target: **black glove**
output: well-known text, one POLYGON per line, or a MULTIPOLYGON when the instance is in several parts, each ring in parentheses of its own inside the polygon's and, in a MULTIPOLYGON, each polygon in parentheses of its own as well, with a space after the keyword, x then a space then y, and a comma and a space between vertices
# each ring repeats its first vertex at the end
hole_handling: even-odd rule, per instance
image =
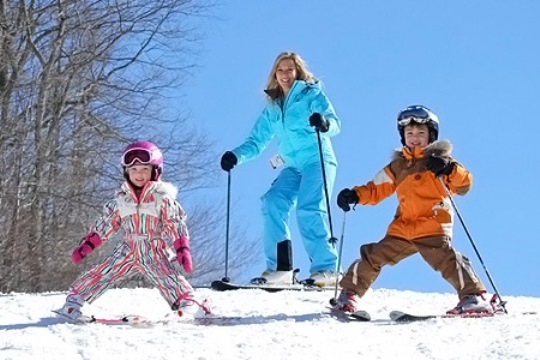
POLYGON ((431 155, 428 160, 427 165, 427 169, 433 173, 437 177, 444 175, 450 175, 454 168, 456 163, 447 157, 443 157, 439 156, 431 155))
POLYGON ((359 200, 360 200, 358 195, 357 195, 356 191, 347 188, 342 190, 341 190, 337 198, 337 204, 344 212, 350 211, 350 205, 348 204, 358 204, 359 200))
POLYGON ((233 152, 229 151, 226 151, 223 155, 221 159, 221 166, 223 170, 228 172, 229 171, 234 168, 235 165, 237 164, 238 160, 236 156, 233 152))
POLYGON ((323 132, 323 133, 328 131, 329 129, 329 123, 321 114, 317 113, 313 113, 310 117, 309 120, 310 126, 311 126, 315 127, 317 131, 323 132))

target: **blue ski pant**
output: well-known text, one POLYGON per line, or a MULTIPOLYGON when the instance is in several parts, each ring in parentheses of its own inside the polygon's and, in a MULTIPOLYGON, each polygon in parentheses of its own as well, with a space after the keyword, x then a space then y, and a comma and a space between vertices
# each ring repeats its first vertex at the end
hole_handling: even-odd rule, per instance
MULTIPOLYGON (((328 217, 321 163, 309 163, 302 168, 287 167, 282 170, 269 189, 262 197, 262 212, 264 224, 264 232, 263 239, 267 270, 275 271, 277 267, 277 243, 288 239, 292 240, 289 225, 290 212, 296 205, 296 214, 298 227, 304 247, 311 262, 310 273, 325 270, 336 271, 337 263, 337 252, 334 245, 330 244, 330 231, 327 223, 328 217)), ((326 180, 329 200, 331 196, 336 174, 336 165, 325 163, 326 180)))

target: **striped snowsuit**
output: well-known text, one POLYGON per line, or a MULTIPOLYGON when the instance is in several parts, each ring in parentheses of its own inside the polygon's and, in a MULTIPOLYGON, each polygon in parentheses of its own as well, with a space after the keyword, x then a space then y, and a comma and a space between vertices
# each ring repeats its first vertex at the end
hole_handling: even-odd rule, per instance
POLYGON ((172 243, 182 235, 189 238, 186 223, 186 215, 179 203, 175 201, 176 191, 173 185, 160 181, 151 181, 143 188, 139 200, 129 184, 125 182, 114 198, 105 204, 103 212, 90 231, 97 233, 105 243, 118 231, 123 230, 125 234, 115 247, 113 253, 100 264, 93 267, 76 279, 71 287, 72 293, 77 293, 91 304, 115 283, 137 273, 141 274, 158 288, 161 294, 171 307, 180 300, 191 295, 193 288, 168 259, 168 249, 173 248, 172 243))

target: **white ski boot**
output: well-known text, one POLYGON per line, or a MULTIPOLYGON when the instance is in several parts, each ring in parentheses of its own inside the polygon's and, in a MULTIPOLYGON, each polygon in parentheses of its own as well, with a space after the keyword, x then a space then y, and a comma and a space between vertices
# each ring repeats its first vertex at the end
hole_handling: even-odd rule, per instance
POLYGON ((55 313, 69 320, 73 321, 79 319, 82 315, 81 309, 84 304, 84 299, 80 295, 76 294, 71 294, 66 297, 66 302, 63 307, 57 310, 54 310, 55 313))
POLYGON ((334 287, 339 280, 340 273, 336 272, 327 270, 322 270, 324 271, 320 271, 312 273, 310 277, 306 281, 307 284, 316 286, 321 287, 334 287))
POLYGON ((208 300, 198 301, 194 296, 190 295, 180 301, 180 302, 172 308, 176 311, 177 315, 188 320, 190 319, 203 318, 208 316, 212 314, 208 300))
POLYGON ((469 295, 465 295, 458 303, 453 309, 447 311, 447 314, 453 314, 476 313, 490 313, 494 312, 494 310, 490 303, 486 300, 483 294, 478 294, 476 295, 473 294, 469 295))
POLYGON ((338 310, 345 313, 353 313, 358 311, 358 304, 359 298, 357 294, 352 291, 347 289, 343 289, 337 299, 334 309, 338 310))
POLYGON ((273 271, 265 270, 260 277, 257 277, 250 280, 250 283, 254 285, 268 285, 285 286, 289 286, 293 285, 294 281, 294 270, 286 271, 273 271))

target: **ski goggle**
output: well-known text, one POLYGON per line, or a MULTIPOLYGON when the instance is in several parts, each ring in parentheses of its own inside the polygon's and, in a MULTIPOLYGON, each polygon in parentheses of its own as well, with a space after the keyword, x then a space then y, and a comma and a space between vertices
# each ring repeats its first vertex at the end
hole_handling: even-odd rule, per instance
POLYGON ((153 159, 151 152, 145 149, 139 148, 134 148, 136 149, 131 149, 125 152, 121 158, 121 162, 124 167, 129 167, 133 165, 137 162, 143 165, 150 164, 153 159))
POLYGON ((397 122, 399 126, 405 126, 409 125, 412 121, 419 124, 424 124, 430 121, 439 121, 433 117, 433 114, 424 108, 418 107, 419 108, 414 108, 403 110, 398 116, 397 122))

